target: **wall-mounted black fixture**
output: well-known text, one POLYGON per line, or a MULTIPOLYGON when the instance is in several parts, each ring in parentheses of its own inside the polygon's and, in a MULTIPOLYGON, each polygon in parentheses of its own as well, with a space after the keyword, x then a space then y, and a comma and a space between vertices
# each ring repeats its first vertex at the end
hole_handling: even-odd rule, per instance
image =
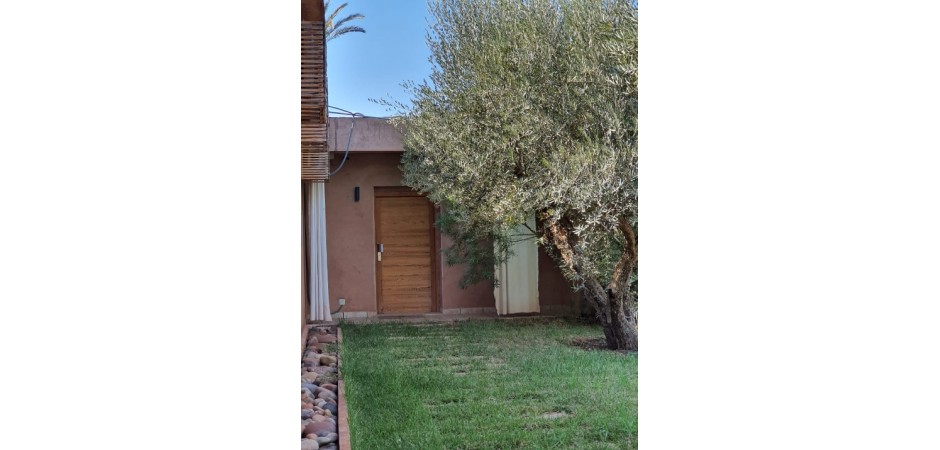
POLYGON ((359 202, 360 198, 360 187, 358 186, 356 186, 354 190, 354 200, 355 202, 359 202))

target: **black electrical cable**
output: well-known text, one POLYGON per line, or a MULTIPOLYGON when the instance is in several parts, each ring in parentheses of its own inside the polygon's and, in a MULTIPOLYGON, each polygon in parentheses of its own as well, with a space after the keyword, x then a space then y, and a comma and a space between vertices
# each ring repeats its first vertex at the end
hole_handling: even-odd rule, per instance
POLYGON ((348 157, 351 141, 356 120, 359 117, 365 117, 358 113, 352 113, 352 121, 351 125, 348 139, 343 159, 337 169, 330 173, 329 177, 333 176, 341 170, 345 163, 348 157))
POLYGON ((344 165, 347 160, 350 148, 351 141, 355 124, 357 118, 371 118, 387 120, 390 117, 380 117, 366 116, 360 113, 350 111, 345 109, 330 105, 327 107, 333 109, 340 111, 337 114, 348 115, 352 117, 352 121, 346 148, 341 162, 337 169, 330 173, 329 176, 331 177, 337 173, 344 165))

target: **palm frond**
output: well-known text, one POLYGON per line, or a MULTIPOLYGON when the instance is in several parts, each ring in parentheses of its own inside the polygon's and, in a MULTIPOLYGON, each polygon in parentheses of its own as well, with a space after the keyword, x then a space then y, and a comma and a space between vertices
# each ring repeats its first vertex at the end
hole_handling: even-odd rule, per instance
MULTIPOLYGON (((363 28, 356 26, 342 26, 346 23, 352 20, 364 19, 365 15, 358 13, 354 13, 342 18, 337 21, 338 14, 349 4, 345 1, 329 14, 324 23, 324 29, 327 42, 338 36, 352 32, 357 32, 366 33, 363 28)), ((324 9, 329 10, 330 0, 327 0, 324 4, 324 9)))
MULTIPOLYGON (((342 4, 335 9, 329 16, 326 20, 327 28, 332 27, 334 20, 341 10, 342 11, 348 4, 348 2, 342 4)), ((325 4, 324 10, 328 9, 328 4, 325 4)))
POLYGON ((365 18, 365 16, 359 13, 355 13, 344 18, 334 24, 332 24, 333 28, 339 28, 347 22, 351 20, 361 19, 365 18))
POLYGON ((326 38, 327 42, 341 35, 352 32, 359 32, 363 33, 367 32, 362 28, 357 26, 348 26, 341 28, 332 30, 326 38))

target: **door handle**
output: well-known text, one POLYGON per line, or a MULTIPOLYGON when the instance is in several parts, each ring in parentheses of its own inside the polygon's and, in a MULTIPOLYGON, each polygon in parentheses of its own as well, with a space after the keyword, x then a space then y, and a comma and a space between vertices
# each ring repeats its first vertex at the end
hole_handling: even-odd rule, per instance
POLYGON ((379 261, 379 263, 382 259, 382 254, 384 250, 384 245, 382 244, 377 244, 377 261, 379 261))

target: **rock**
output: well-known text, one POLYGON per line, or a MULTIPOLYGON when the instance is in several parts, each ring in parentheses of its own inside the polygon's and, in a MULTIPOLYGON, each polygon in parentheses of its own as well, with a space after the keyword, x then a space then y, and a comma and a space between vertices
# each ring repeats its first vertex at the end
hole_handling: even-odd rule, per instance
POLYGON ((315 400, 314 401, 315 406, 322 408, 327 402, 326 400, 319 398, 315 400))
POLYGON ((320 414, 316 414, 312 416, 311 420, 314 422, 323 422, 328 420, 329 419, 325 416, 320 414))
POLYGON ((320 449, 323 450, 338 450, 338 446, 336 443, 332 443, 325 446, 321 446, 320 449))
POLYGON ((329 365, 336 364, 337 360, 337 358, 333 356, 325 355, 321 355, 319 359, 319 363, 322 365, 328 366, 329 365))
POLYGON ((306 373, 302 376, 302 380, 307 380, 308 382, 312 382, 316 381, 319 376, 318 372, 316 370, 306 373))
POLYGON ((304 409, 301 411, 301 415, 302 419, 311 419, 313 416, 313 410, 311 409, 304 409))
POLYGON ((319 443, 313 439, 305 438, 301 440, 301 450, 316 450, 320 449, 319 443))
POLYGON ((336 424, 330 421, 316 422, 311 421, 305 428, 303 431, 304 435, 311 434, 315 434, 318 436, 325 436, 329 433, 337 433, 337 428, 336 424))
POLYGON ((324 366, 319 366, 311 368, 311 371, 321 375, 323 374, 330 373, 334 373, 338 370, 334 367, 333 367, 322 365, 324 366))
POLYGON ((324 445, 339 441, 338 440, 338 433, 329 433, 325 436, 315 438, 319 445, 324 445))
POLYGON ((327 400, 336 400, 337 398, 336 393, 335 395, 332 391, 326 390, 322 390, 317 394, 317 398, 327 400))
POLYGON ((331 403, 327 403, 326 405, 322 407, 324 410, 328 411, 334 416, 338 415, 338 410, 337 405, 331 403))
POLYGON ((306 389, 310 390, 311 393, 317 389, 318 387, 317 385, 308 381, 304 380, 302 380, 302 388, 306 388, 306 389))
POLYGON ((335 343, 337 340, 336 336, 330 335, 322 335, 317 338, 319 343, 335 343))
POLYGON ((319 387, 326 389, 327 389, 333 392, 337 392, 338 388, 335 384, 327 383, 325 383, 319 387))
POLYGON ((307 343, 308 345, 313 343, 317 343, 318 341, 318 336, 315 334, 310 334, 308 338, 307 343))

